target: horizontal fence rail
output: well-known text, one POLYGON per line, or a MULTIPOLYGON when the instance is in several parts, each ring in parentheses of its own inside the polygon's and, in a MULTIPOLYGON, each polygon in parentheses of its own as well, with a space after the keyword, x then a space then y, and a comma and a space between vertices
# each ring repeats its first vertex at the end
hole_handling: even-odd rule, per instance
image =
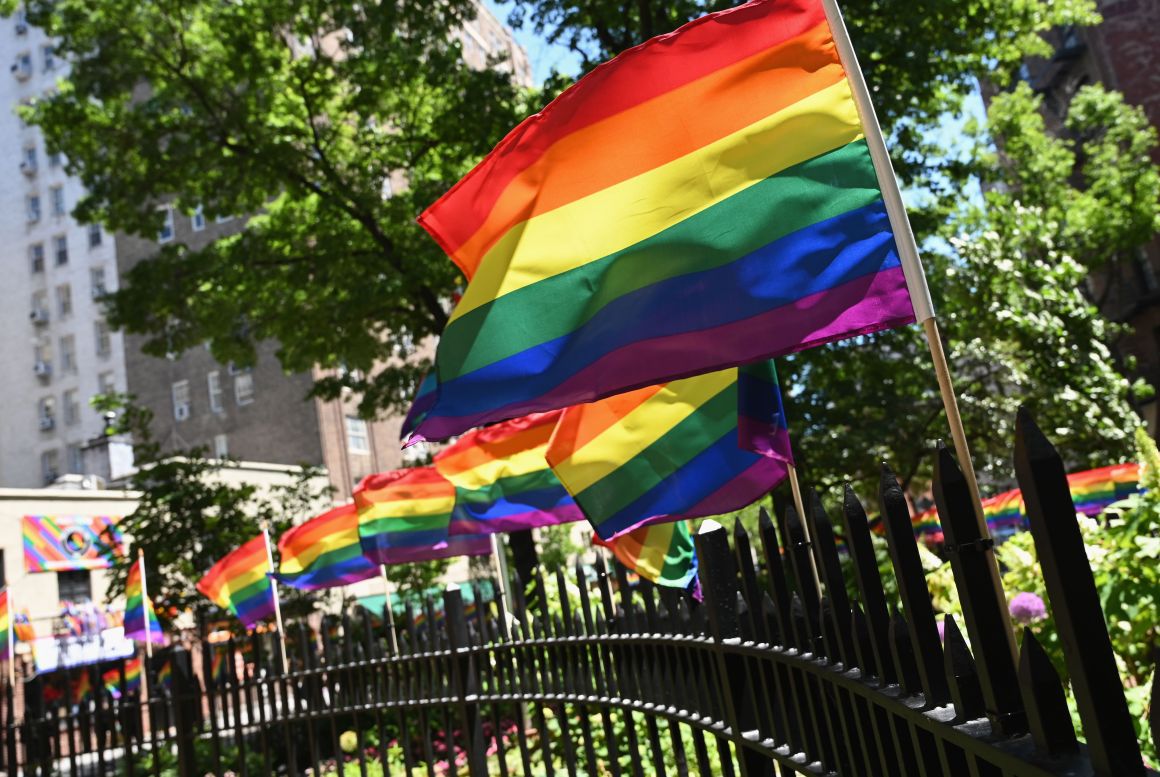
MULTIPOLYGON (((1087 742, 1077 740, 1059 676, 1031 631, 1024 632, 1018 652, 1006 635, 1006 610, 964 480, 949 452, 938 452, 935 491, 963 609, 963 625, 946 616, 941 640, 903 496, 892 473, 883 465, 879 504, 903 610, 888 608, 863 505, 847 487, 841 511, 857 596, 847 595, 831 517, 815 495, 804 517, 787 507, 775 522, 762 510, 756 546, 738 523, 731 531, 708 521, 697 536, 701 598, 642 582, 630 588, 622 566, 609 571, 598 557, 592 582, 582 566, 532 581, 537 601, 530 607, 517 585, 513 613, 498 599, 477 602, 470 615, 459 587, 444 591, 441 614, 429 599, 394 636, 369 612, 325 618, 316 632, 299 623, 286 634, 162 651, 146 668, 143 690, 121 674, 108 689, 100 681, 87 699, 53 698, 43 677, 20 687, 23 711, 7 687, 3 750, 6 773, 90 775, 348 775, 687 774, 1037 777, 1049 775, 1155 776, 1143 765, 1080 537, 1061 459, 1026 414, 1019 414, 1016 466, 1087 742), (287 640, 289 666, 282 666, 277 638, 287 640)), ((74 683, 82 669, 66 670, 66 688, 74 683)))

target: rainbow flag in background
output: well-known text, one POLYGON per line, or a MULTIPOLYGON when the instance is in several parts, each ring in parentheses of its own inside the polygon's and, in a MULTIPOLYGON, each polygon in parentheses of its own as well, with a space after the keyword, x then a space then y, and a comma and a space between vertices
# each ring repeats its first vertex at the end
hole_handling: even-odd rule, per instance
POLYGON ((420 383, 414 399, 402 424, 400 432, 401 437, 405 439, 413 433, 419 424, 426 416, 434 404, 436 397, 437 381, 435 373, 432 369, 426 373, 420 383))
POLYGON ((10 648, 14 646, 13 619, 8 587, 0 589, 0 661, 8 661, 10 648))
POLYGON ((273 615, 275 610, 273 585, 268 575, 270 571, 264 535, 259 534, 217 562, 197 583, 196 588, 220 607, 227 608, 248 628, 273 615))
POLYGON ((594 534, 593 543, 609 548, 615 556, 626 568, 659 585, 684 589, 692 585, 697 573, 697 559, 691 534, 687 522, 682 520, 644 526, 623 534, 611 540, 605 540, 594 534))
POLYGON ((557 411, 528 416, 471 431, 434 457, 433 467, 455 487, 455 507, 451 518, 450 535, 459 535, 515 531, 582 520, 585 516, 549 466, 545 456, 550 438, 561 413, 557 411))
POLYGON ((364 555, 359 536, 359 518, 356 504, 350 503, 330 510, 288 530, 278 541, 280 561, 277 579, 287 585, 305 590, 313 590, 346 585, 376 576, 379 572, 377 565, 364 555))
POLYGON ((72 682, 70 690, 71 704, 78 705, 87 702, 92 699, 94 689, 90 670, 87 666, 81 668, 78 675, 72 682))
MULTIPOLYGON (((141 686, 142 660, 138 657, 127 660, 124 665, 124 677, 125 681, 124 692, 131 693, 139 690, 141 686)), ((119 668, 114 668, 102 673, 102 684, 107 692, 114 698, 118 699, 122 697, 121 680, 121 672, 119 668)))
POLYGON ((634 391, 565 410, 545 454, 555 473, 573 495, 600 537, 608 540, 645 522, 711 515, 737 510, 763 496, 785 478, 792 458, 777 378, 772 362, 766 361, 634 391))
POLYGON ((21 612, 15 615, 12 628, 15 639, 19 642, 33 643, 36 639, 36 630, 32 623, 29 614, 25 608, 21 612))
POLYGON ((161 628, 152 602, 145 594, 143 567, 143 559, 139 558, 130 568, 125 586, 126 605, 124 617, 124 631, 126 638, 141 641, 147 640, 156 643, 164 643, 164 635, 161 628))
POLYGON ((210 678, 211 682, 217 686, 221 686, 225 685, 228 679, 228 665, 226 661, 227 653, 226 649, 216 649, 210 648, 212 652, 211 655, 211 661, 210 678))
MULTIPOLYGON (((164 688, 168 689, 172 687, 173 679, 173 669, 172 660, 167 660, 158 668, 157 678, 158 686, 164 688)), ((138 666, 138 675, 140 670, 138 666)))
POLYGON ((432 467, 417 467, 374 474, 364 479, 354 491, 354 500, 358 511, 359 537, 363 552, 374 564, 407 563, 466 555, 486 555, 491 550, 489 537, 475 536, 449 537, 451 515, 455 505, 455 487, 432 467))
POLYGON ((122 552, 122 540, 116 525, 120 517, 99 516, 43 515, 25 515, 22 522, 25 569, 29 573, 42 572, 109 568, 113 559, 122 552))
POLYGON ((649 385, 765 359, 915 321, 915 314, 855 102, 820 0, 757 0, 703 17, 621 54, 585 76, 538 114, 521 123, 471 172, 421 215, 420 222, 470 280, 438 344, 436 398, 415 434, 441 440, 487 423, 582 403, 649 385))

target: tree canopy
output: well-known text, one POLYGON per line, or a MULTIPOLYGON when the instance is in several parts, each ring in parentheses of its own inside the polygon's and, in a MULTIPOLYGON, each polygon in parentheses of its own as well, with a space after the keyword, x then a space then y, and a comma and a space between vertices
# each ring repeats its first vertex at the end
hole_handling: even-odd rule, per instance
MULTIPOLYGON (((132 270, 110 304, 113 323, 147 336, 151 352, 162 355, 207 342, 218 359, 245 362, 259 340, 275 339, 285 368, 352 367, 319 389, 334 394, 342 381, 362 393, 365 413, 406 406, 422 359, 406 362, 424 337, 438 334, 460 278, 413 219, 565 78, 554 79, 541 94, 520 92, 503 69, 474 70, 464 64, 454 31, 473 11, 467 0, 430 3, 256 0, 239 5, 206 0, 110 0, 95 7, 85 0, 32 0, 29 17, 59 39, 59 51, 74 63, 59 89, 27 111, 89 190, 76 215, 147 236, 161 226, 156 204, 173 199, 184 210, 202 206, 207 215, 255 214, 244 231, 197 252, 173 243, 132 270)), ((1075 99, 1065 139, 1048 135, 1027 87, 1009 88, 1024 57, 1051 53, 1041 34, 1056 26, 1098 22, 1092 0, 852 0, 842 5, 900 176, 915 203, 911 211, 959 383, 968 432, 986 472, 1003 481, 1014 407, 1023 400, 1037 406, 1077 464, 1127 453, 1131 432, 1130 389, 1110 349, 1118 329, 1102 317, 1081 289, 1086 273, 1146 242, 1156 229, 1157 175, 1147 155, 1156 140, 1141 114, 1112 93, 1090 88, 1075 99), (960 117, 980 75, 1005 91, 992 103, 989 119, 970 133, 946 131, 949 117, 960 117)), ((945 435, 941 406, 921 333, 910 327, 788 357, 783 368, 796 455, 817 482, 872 476, 877 458, 889 457, 906 479, 922 476, 934 440, 945 435)), ((578 52, 585 67, 726 3, 688 0, 515 0, 512 20, 578 52)))

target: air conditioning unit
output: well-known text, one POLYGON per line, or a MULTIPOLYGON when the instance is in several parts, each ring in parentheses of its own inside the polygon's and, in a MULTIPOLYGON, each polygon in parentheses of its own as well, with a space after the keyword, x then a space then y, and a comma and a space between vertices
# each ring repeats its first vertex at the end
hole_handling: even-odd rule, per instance
POLYGON ((183 404, 174 406, 174 416, 177 421, 181 421, 188 420, 190 416, 190 406, 187 404, 183 404))
POLYGON ((40 325, 44 325, 48 324, 50 316, 48 310, 44 309, 35 309, 30 312, 30 320, 33 324, 40 325))
POLYGON ((29 79, 31 75, 31 68, 29 64, 19 60, 11 65, 11 71, 17 79, 23 81, 29 79))
POLYGON ((26 160, 25 160, 20 163, 20 171, 26 176, 31 177, 37 173, 37 165, 26 160))
POLYGON ((39 420, 39 427, 41 431, 51 431, 55 426, 55 419, 51 416, 42 416, 39 420))
POLYGON ((15 24, 15 31, 17 35, 25 35, 28 31, 28 25, 24 22, 20 21, 15 24))
POLYGON ((40 361, 36 361, 34 365, 34 372, 37 377, 44 379, 51 377, 52 371, 51 363, 42 360, 40 361))

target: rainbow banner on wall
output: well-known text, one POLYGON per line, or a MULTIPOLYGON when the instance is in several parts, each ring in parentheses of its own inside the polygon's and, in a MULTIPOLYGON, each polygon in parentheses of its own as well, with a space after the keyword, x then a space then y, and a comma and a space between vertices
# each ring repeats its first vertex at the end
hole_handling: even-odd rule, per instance
POLYGON ((25 568, 28 573, 60 571, 101 569, 111 567, 114 559, 123 552, 121 535, 115 526, 121 517, 61 515, 25 515, 22 522, 25 568))
POLYGON ((470 280, 437 345, 435 396, 416 429, 416 436, 440 440, 492 422, 575 405, 642 387, 767 359, 916 320, 895 239, 851 88, 820 0, 757 0, 703 17, 623 53, 589 73, 540 112, 515 128, 481 163, 420 216, 420 222, 470 280))

